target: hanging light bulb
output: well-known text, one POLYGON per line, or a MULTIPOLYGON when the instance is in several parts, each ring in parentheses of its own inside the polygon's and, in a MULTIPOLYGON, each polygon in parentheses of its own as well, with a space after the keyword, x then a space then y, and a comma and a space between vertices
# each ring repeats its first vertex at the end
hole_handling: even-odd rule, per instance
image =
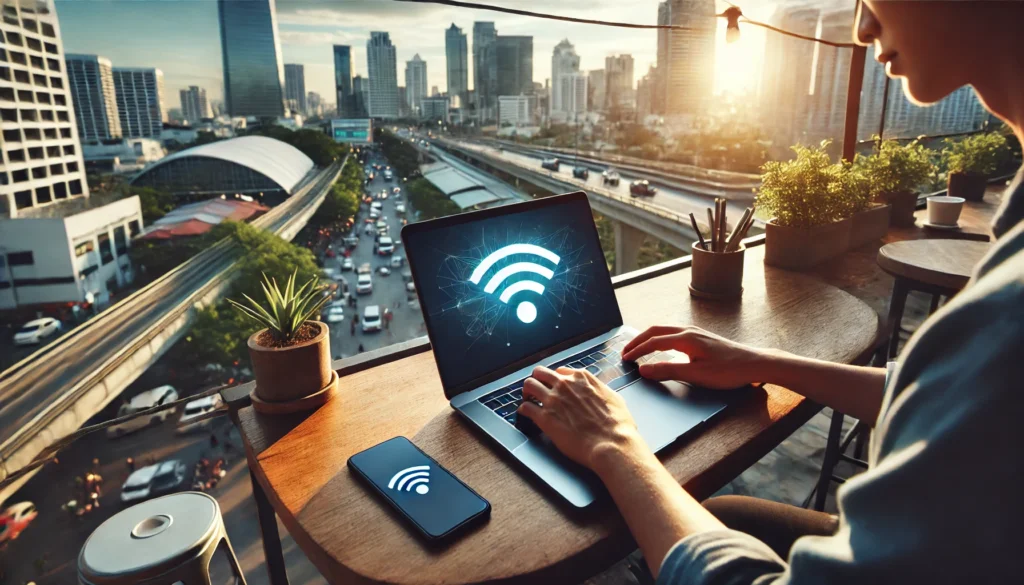
POLYGON ((735 6, 731 6, 723 12, 723 14, 727 20, 726 42, 731 44, 739 40, 740 36, 740 32, 738 20, 742 15, 742 12, 740 8, 735 6))

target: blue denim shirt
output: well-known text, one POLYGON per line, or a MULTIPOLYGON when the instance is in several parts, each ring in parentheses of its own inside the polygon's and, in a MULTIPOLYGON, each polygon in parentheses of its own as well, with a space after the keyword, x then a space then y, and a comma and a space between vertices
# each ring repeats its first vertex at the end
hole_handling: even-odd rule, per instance
POLYGON ((665 558, 657 582, 666 585, 798 584, 1021 583, 1024 578, 1019 559, 1024 529, 1024 311, 1024 168, 1011 185, 993 227, 998 242, 977 268, 968 286, 940 310, 914 335, 889 378, 869 453, 869 470, 849 480, 838 491, 840 526, 835 536, 798 538, 786 561, 750 535, 728 530, 694 534, 678 542, 665 558))

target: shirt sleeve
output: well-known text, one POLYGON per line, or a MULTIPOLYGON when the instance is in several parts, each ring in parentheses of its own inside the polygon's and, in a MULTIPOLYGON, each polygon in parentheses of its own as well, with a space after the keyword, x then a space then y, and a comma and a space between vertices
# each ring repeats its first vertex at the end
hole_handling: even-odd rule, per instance
POLYGON ((679 541, 670 551, 663 562, 657 581, 657 585, 765 585, 776 582, 786 570, 786 563, 765 544, 753 537, 739 531, 723 529, 691 535, 679 541))

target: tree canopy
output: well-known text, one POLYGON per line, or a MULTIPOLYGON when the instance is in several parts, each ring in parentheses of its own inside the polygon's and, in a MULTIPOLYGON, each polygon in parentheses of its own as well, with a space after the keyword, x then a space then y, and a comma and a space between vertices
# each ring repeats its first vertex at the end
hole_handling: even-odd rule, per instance
POLYGON ((312 160, 317 167, 327 167, 340 156, 345 147, 338 145, 326 134, 318 130, 310 129, 301 129, 296 131, 274 124, 265 124, 251 130, 248 135, 258 135, 273 138, 289 144, 302 152, 312 160))

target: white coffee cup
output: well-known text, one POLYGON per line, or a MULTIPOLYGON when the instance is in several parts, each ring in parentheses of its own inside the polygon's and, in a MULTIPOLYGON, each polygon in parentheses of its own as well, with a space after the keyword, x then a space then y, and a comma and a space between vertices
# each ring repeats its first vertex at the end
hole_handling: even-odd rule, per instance
POLYGON ((940 196, 927 197, 927 205, 928 219, 929 223, 934 225, 953 226, 957 225, 965 200, 966 199, 960 197, 940 196))

